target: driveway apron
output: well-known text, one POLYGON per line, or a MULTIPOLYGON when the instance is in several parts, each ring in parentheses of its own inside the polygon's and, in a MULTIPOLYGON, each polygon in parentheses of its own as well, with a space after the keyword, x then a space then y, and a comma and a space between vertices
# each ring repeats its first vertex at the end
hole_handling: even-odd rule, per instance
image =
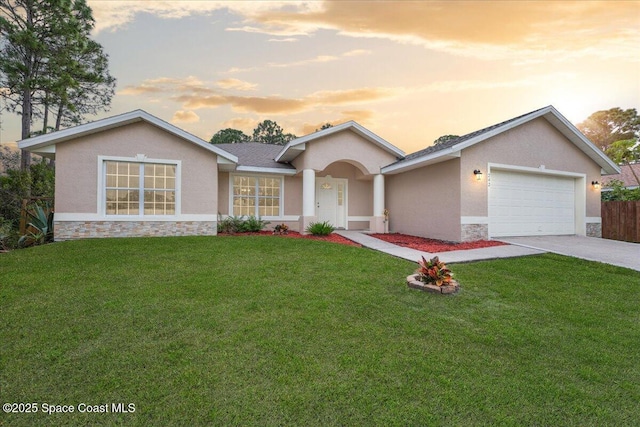
POLYGON ((591 237, 577 236, 534 236, 532 237, 513 237, 496 239, 507 243, 540 250, 609 264, 628 268, 640 271, 640 244, 591 237))

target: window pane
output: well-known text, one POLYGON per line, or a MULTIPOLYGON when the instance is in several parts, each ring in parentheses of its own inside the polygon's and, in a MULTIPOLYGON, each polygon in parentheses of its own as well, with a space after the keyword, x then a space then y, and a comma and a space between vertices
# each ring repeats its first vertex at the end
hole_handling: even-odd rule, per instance
POLYGON ((109 174, 116 174, 117 172, 117 163, 115 162, 106 162, 106 173, 109 174))
POLYGON ((175 183, 176 165, 144 164, 143 171, 143 182, 140 175, 141 163, 105 161, 105 172, 105 213, 109 215, 139 215, 142 208, 144 215, 175 215, 175 183), (141 206, 139 186, 142 181, 146 190, 143 196, 144 201, 141 206), (170 191, 163 191, 166 187, 170 191))

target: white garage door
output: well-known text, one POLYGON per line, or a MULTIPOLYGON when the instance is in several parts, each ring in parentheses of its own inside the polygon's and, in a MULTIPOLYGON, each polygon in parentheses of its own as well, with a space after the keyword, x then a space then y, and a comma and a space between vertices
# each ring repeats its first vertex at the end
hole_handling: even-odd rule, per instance
POLYGON ((489 194, 489 237, 514 236, 559 235, 570 235, 575 234, 575 179, 556 176, 495 170, 491 172, 489 194))

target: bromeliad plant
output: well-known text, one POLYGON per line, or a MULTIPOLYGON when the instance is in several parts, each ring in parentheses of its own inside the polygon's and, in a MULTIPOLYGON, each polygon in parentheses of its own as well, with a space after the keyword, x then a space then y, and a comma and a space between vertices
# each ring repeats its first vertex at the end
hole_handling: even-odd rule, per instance
POLYGON ((436 255, 435 257, 427 261, 423 256, 421 261, 418 261, 419 267, 416 271, 419 280, 428 284, 433 284, 440 287, 441 286, 451 284, 453 281, 453 273, 446 266, 444 262, 440 261, 436 255))

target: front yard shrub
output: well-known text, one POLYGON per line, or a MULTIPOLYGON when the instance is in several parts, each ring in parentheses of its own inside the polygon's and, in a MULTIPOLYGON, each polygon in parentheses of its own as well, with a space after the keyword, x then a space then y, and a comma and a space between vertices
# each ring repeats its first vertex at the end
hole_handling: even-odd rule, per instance
POLYGON ((442 286, 451 283, 453 280, 453 273, 447 267, 444 262, 440 261, 437 256, 427 261, 423 256, 419 262, 418 260, 419 267, 416 271, 419 277, 419 280, 428 284, 433 284, 437 286, 442 286))
POLYGON ((319 222, 314 222, 310 223, 306 230, 310 234, 318 236, 326 236, 332 233, 336 228, 327 221, 321 223, 319 222))
POLYGON ((274 229, 273 234, 288 234, 289 227, 285 224, 283 223, 275 226, 274 229))
POLYGON ((264 229, 269 222, 252 215, 246 218, 243 216, 230 216, 223 218, 219 215, 217 227, 218 233, 226 233, 233 234, 247 232, 258 232, 264 229))
POLYGON ((249 216, 243 223, 242 227, 242 231, 247 232, 258 232, 264 229, 270 223, 259 218, 255 216, 249 216))

